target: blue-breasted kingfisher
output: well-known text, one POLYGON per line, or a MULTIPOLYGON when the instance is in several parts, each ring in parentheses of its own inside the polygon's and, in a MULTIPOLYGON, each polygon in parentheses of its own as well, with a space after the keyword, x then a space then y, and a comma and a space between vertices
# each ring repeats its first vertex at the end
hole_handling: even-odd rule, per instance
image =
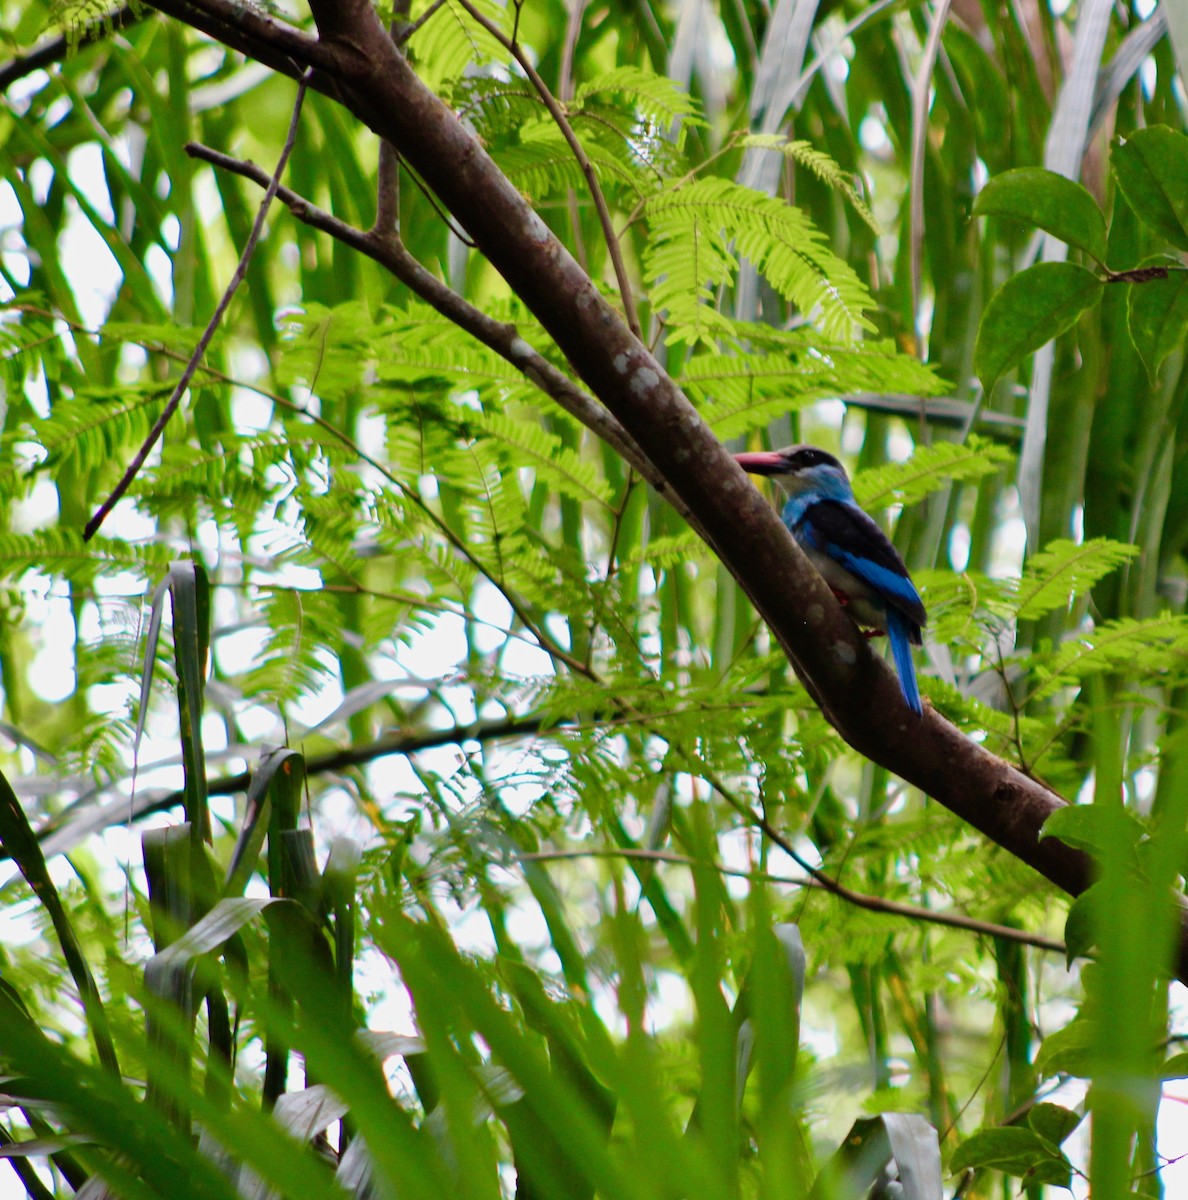
POLYGON ((738 453, 735 460, 749 473, 773 477, 787 495, 781 518, 843 607, 860 625, 886 631, 905 701, 918 716, 923 712, 910 646, 921 644, 921 630, 926 621, 926 609, 901 557, 877 523, 857 505, 846 471, 835 456, 815 446, 795 445, 778 451, 738 453))

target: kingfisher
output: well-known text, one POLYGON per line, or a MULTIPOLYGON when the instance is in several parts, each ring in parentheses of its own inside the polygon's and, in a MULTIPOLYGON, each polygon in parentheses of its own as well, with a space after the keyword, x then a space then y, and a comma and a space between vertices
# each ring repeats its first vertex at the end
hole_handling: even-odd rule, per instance
POLYGON ((781 515, 784 523, 842 605, 860 625, 870 627, 869 637, 886 630, 904 699, 914 713, 924 714, 910 647, 922 644, 921 633, 927 613, 902 558, 877 523, 856 503, 847 473, 837 458, 823 449, 808 445, 794 445, 781 450, 735 454, 736 461, 746 472, 772 477, 788 496, 781 515))

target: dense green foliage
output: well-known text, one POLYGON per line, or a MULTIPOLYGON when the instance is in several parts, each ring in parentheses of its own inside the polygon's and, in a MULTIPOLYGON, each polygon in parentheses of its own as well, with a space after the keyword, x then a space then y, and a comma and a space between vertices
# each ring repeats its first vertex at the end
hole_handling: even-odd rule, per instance
MULTIPOLYGON (((249 241, 261 188, 184 147, 190 139, 273 171, 293 113, 296 85, 144 5, 111 22, 96 5, 0 0, 12 65, 0 118, 0 684, 0 840, 9 859, 0 983, 0 1058, 9 1097, 0 1142, 32 1141, 12 1163, 30 1196, 321 1196, 611 1197, 864 1196, 890 1159, 909 1198, 950 1192, 989 1197, 1092 1181, 1095 1198, 1160 1194, 1162 1163, 1188 1144, 1154 1144, 1162 1079, 1188 1075, 1168 1046, 1188 1031, 1175 973, 1188 803, 1183 705, 1188 674, 1187 147, 1184 82, 1162 8, 1103 4, 734 3, 419 3, 384 14, 407 31, 407 55, 642 335, 718 436, 736 446, 814 441, 844 455, 863 506, 886 517, 930 609, 921 691, 959 729, 1073 801, 1051 830, 1098 858, 1100 880, 1074 903, 923 795, 851 751, 815 706, 715 555, 629 465, 462 317, 463 326, 279 195, 238 290, 161 440, 92 541, 82 531, 149 435, 249 241), (61 27, 72 45, 29 72, 20 56, 61 27), (526 65, 556 94, 559 123, 526 65)), ((310 89, 281 183, 347 227, 370 228, 378 197, 428 275, 568 371, 543 329, 426 192, 342 106, 310 89)), ((278 5, 275 15, 312 29, 303 6, 278 5)))

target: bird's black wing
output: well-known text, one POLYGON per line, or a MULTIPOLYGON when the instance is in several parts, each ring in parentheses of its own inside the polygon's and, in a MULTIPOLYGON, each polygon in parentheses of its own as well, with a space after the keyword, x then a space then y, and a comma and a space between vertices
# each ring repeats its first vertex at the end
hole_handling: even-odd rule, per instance
MULTIPOLYGON (((855 504, 832 500, 820 500, 806 509, 797 527, 797 534, 815 549, 831 557, 917 626, 926 624, 926 611, 901 556, 874 520, 855 504)), ((919 632, 917 627, 914 639, 918 642, 919 632)))

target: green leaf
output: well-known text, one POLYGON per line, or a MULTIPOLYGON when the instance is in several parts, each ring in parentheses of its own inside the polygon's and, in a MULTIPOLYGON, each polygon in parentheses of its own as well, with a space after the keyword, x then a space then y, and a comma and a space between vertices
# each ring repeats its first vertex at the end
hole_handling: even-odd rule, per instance
POLYGON ((1111 164, 1116 180, 1135 214, 1161 237, 1181 250, 1188 250, 1188 136, 1167 126, 1154 126, 1139 131, 1124 142, 1115 143, 1111 155, 1111 164))
POLYGON ((1082 314, 1098 302, 1105 284, 1092 272, 1076 264, 1054 262, 1035 265, 1013 276, 991 299, 980 322, 973 364, 987 394, 998 380, 1025 357, 1070 328, 1082 314))
POLYGON ((1032 1129, 1047 1141, 1056 1146, 1061 1145, 1083 1120, 1083 1115, 1060 1105, 1048 1102, 1044 1102, 1035 1105, 1028 1114, 1028 1122, 1032 1129))
MULTIPOLYGON (((491 61, 505 63, 508 55, 498 39, 457 3, 447 2, 418 28, 408 42, 410 57, 416 63, 417 71, 428 87, 438 90, 447 81, 462 75, 465 71, 491 61)), ((512 32, 512 14, 509 9, 490 0, 474 0, 474 8, 509 37, 512 32)))
POLYGON ((202 565, 194 560, 171 564, 169 575, 169 592, 172 606, 175 662, 177 671, 180 732, 185 773, 185 806, 196 838, 210 839, 207 786, 202 737, 205 677, 210 641, 210 606, 208 577, 202 565))
POLYGON ((1119 670, 1148 683, 1173 670, 1179 673, 1183 668, 1184 657, 1188 652, 1188 617, 1166 613, 1147 620, 1125 619, 1101 624, 1081 636, 1064 642, 1054 654, 1035 660, 1035 672, 1041 683, 1032 695, 1036 698, 1051 696, 1064 687, 1078 686, 1090 675, 1110 670, 1119 670))
POLYGON ((1068 1176, 1072 1169, 1063 1155, 1055 1154, 1035 1130, 1019 1127, 986 1128, 974 1134, 959 1146, 950 1160, 949 1170, 956 1173, 970 1169, 994 1169, 1010 1175, 1023 1176, 1052 1164, 1063 1167, 1064 1176, 1068 1176))
POLYGON ((1041 830, 1040 837, 1056 837, 1067 844, 1097 856, 1107 851, 1117 854, 1120 842, 1133 849, 1147 833, 1141 822, 1128 813, 1115 807, 1098 805, 1069 805, 1058 809, 1047 818, 1041 830))
POLYGON ((231 897, 219 901, 204 917, 166 948, 151 958, 145 967, 146 984, 154 994, 166 996, 172 994, 168 981, 174 973, 188 970, 192 960, 221 948, 230 938, 272 903, 293 903, 276 897, 231 897))
POLYGON ((659 193, 646 204, 650 235, 644 255, 644 275, 652 287, 653 307, 667 312, 671 340, 714 347, 716 339, 733 333, 732 322, 716 308, 718 288, 735 280, 739 255, 747 256, 773 287, 819 327, 826 337, 844 343, 854 339, 857 329, 876 330, 864 311, 874 306, 870 294, 853 269, 828 247, 823 236, 804 212, 784 201, 719 177, 703 178, 659 193))
POLYGON ((1188 1052, 1179 1052, 1165 1060, 1160 1069, 1160 1075, 1162 1079, 1188 1078, 1188 1052))
POLYGON ((1054 1031, 1045 1038, 1036 1056, 1035 1067, 1037 1077, 1041 1080, 1060 1073, 1065 1073, 1080 1077, 1088 1077, 1092 1072, 1101 1035, 1101 1031, 1097 1024, 1084 1017, 1078 1017, 1062 1028, 1054 1031))
POLYGON ((1093 197, 1082 185, 1055 172, 1040 168, 1022 168, 1004 172, 990 180, 974 202, 973 213, 978 216, 991 216, 1033 224, 1060 240, 1083 250, 1103 265, 1107 254, 1106 224, 1101 211, 1093 197))
POLYGON ((1066 539, 1058 539, 1049 543, 1043 551, 1032 556, 1018 587, 1016 616, 1020 619, 1033 620, 1069 605, 1072 600, 1121 565, 1138 554, 1138 547, 1104 538, 1096 538, 1079 544, 1066 539))
POLYGON ((812 172, 824 184, 839 191, 847 200, 861 219, 877 237, 882 232, 865 200, 859 194, 850 175, 842 169, 832 157, 803 139, 788 139, 782 135, 754 133, 740 138, 736 144, 741 149, 761 149, 774 151, 812 172))
POLYGON ((1096 944, 1097 931, 1103 894, 1099 883, 1095 883, 1074 900, 1070 907, 1065 921, 1064 936, 1066 947, 1066 962, 1069 967, 1077 957, 1085 957, 1096 944))
POLYGON ((101 996, 77 935, 48 869, 41 848, 23 809, 6 777, 0 772, 0 845, 16 864, 22 875, 48 914, 60 944, 64 958, 82 1000, 88 1024, 100 1059, 106 1069, 118 1078, 119 1066, 101 996))
POLYGON ((1128 326, 1131 337, 1146 368, 1151 385, 1156 385, 1159 368, 1168 355, 1183 345, 1188 327, 1188 272, 1173 269, 1165 279, 1155 279, 1130 283, 1128 301, 1128 326))
POLYGON ((224 898, 241 895, 257 863, 257 858, 270 824, 271 814, 274 808, 281 812, 294 812, 298 809, 305 780, 305 760, 303 755, 289 748, 279 747, 264 751, 257 769, 253 773, 245 800, 245 811, 237 840, 227 867, 222 893, 224 898))
POLYGON ((1005 447, 972 436, 964 442, 938 442, 918 448, 904 463, 892 463, 865 471, 855 477, 854 491, 859 504, 866 509, 887 507, 892 504, 910 505, 939 490, 949 483, 977 479, 992 473, 1014 460, 1011 452, 1005 447))

